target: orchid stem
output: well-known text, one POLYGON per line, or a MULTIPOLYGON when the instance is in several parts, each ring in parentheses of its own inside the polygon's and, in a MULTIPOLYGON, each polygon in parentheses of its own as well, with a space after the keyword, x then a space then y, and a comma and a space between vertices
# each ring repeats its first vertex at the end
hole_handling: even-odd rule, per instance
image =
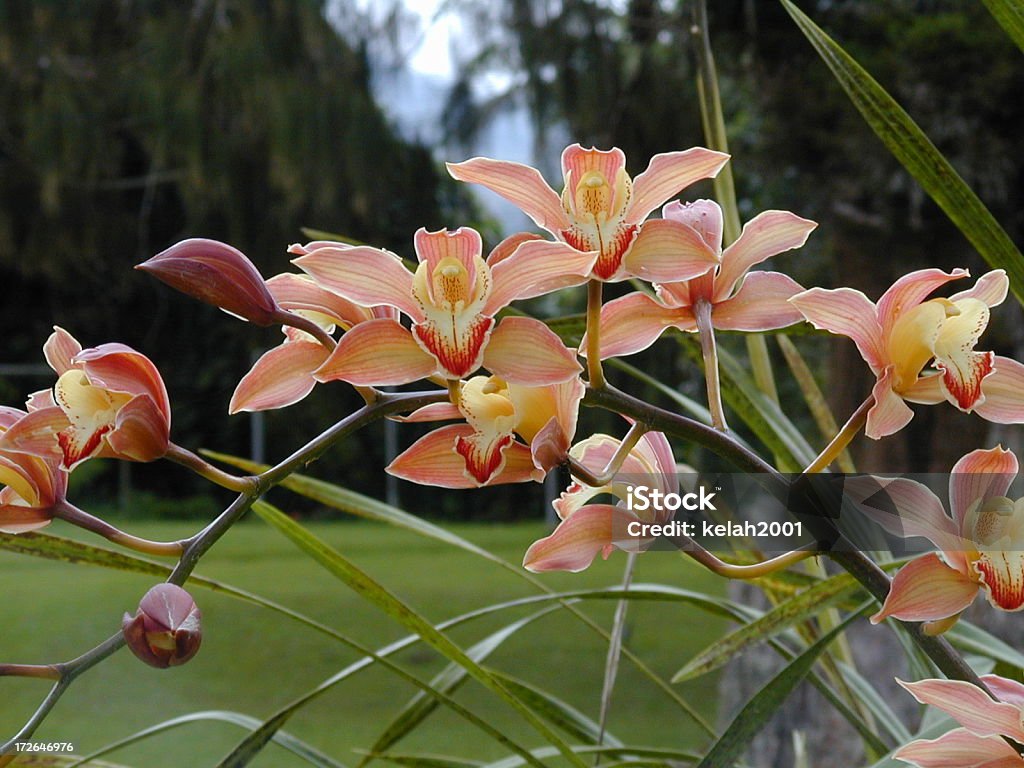
POLYGON ((112 542, 141 553, 160 556, 180 556, 186 547, 182 541, 168 542, 157 542, 137 537, 127 533, 104 521, 89 514, 65 501, 53 506, 54 517, 101 536, 112 542))
POLYGON ((12 676, 41 679, 54 680, 59 680, 61 676, 61 672, 57 666, 52 665, 0 664, 0 677, 7 676, 12 676))
POLYGON ((725 578, 747 580, 762 577, 786 568, 805 559, 819 555, 818 550, 811 548, 794 550, 761 562, 747 565, 740 565, 728 563, 719 559, 688 537, 683 537, 689 546, 683 549, 683 553, 695 560, 709 570, 725 578))
POLYGON ((803 474, 807 475, 822 472, 834 461, 840 456, 854 438, 866 424, 868 413, 874 404, 874 398, 870 396, 854 411, 845 424, 816 458, 808 465, 803 474))
POLYGON ((625 460, 644 434, 649 431, 649 427, 641 422, 634 422, 625 436, 620 442, 614 453, 600 473, 593 473, 581 463, 570 457, 567 462, 571 473, 592 487, 601 487, 610 483, 621 468, 625 460))
POLYGON ((606 383, 601 362, 600 323, 603 283, 598 280, 590 280, 588 284, 586 333, 587 337, 587 357, 589 384, 590 388, 599 389, 605 387, 606 383))
POLYGON ((714 428, 723 432, 728 432, 721 392, 717 347, 712 320, 712 303, 700 298, 694 305, 694 313, 700 340, 703 359, 709 409, 714 428))
POLYGON ((215 467, 191 451, 175 444, 171 443, 165 456, 168 459, 189 469, 219 486, 240 493, 250 491, 255 483, 251 477, 237 477, 215 467))

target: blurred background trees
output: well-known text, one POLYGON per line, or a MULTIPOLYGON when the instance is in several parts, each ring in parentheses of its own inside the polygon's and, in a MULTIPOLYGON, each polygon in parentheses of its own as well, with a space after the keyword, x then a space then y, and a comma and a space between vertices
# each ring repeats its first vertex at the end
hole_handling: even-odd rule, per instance
MULTIPOLYGON (((256 352, 277 342, 277 329, 256 330, 175 295, 131 270, 131 266, 186 236, 215 237, 241 247, 268 275, 289 269, 284 249, 311 226, 409 254, 413 230, 488 221, 467 192, 448 180, 440 160, 465 157, 497 115, 524 113, 531 135, 514 137, 555 180, 558 153, 567 142, 623 147, 635 174, 653 153, 701 144, 688 0, 448 0, 439 10, 463 24, 455 53, 457 71, 438 119, 447 141, 430 147, 406 137, 439 135, 436 124, 403 132, 392 117, 405 94, 374 86, 383 67, 397 60, 379 55, 409 35, 408 4, 266 0, 262 2, 101 0, 68 4, 15 1, 0 6, 0 321, 5 331, 0 363, 36 363, 51 322, 65 326, 88 345, 116 339, 141 348, 163 369, 175 403, 175 436, 183 444, 246 453, 249 420, 224 416, 231 391, 256 352)), ((985 271, 980 259, 874 137, 779 4, 766 0, 722 0, 711 4, 711 28, 744 219, 766 208, 788 208, 822 223, 807 248, 777 264, 809 285, 852 284, 875 296, 899 274, 926 264, 985 271)), ((802 5, 904 104, 1019 242, 1024 71, 1018 52, 979 4, 962 0, 850 0, 802 5)), ((973 442, 995 442, 986 423, 939 408, 920 410, 905 439, 860 446, 861 467, 881 469, 893 458, 915 470, 948 468, 960 445, 944 436, 961 429, 973 442)), ((275 457, 358 403, 343 385, 330 385, 299 407, 267 417, 268 448, 275 457)), ((869 383, 851 345, 801 338, 842 419, 864 397, 869 383)), ((327 459, 359 490, 381 493, 384 434, 372 431, 327 459)), ((628 361, 701 399, 700 376, 668 345, 628 361)), ((473 512, 491 515, 538 514, 536 488, 491 494, 473 512)), ((988 333, 985 347, 1012 354, 1021 345, 1019 311, 1007 304, 988 333)), ((0 378, 5 403, 50 382, 0 378)), ((184 481, 134 468, 143 488, 184 481)), ((406 498, 415 511, 471 514, 459 501, 438 509, 406 498)), ((805 414, 793 409, 813 444, 820 442, 805 414)), ((777 369, 784 392, 794 392, 779 357, 777 369)))

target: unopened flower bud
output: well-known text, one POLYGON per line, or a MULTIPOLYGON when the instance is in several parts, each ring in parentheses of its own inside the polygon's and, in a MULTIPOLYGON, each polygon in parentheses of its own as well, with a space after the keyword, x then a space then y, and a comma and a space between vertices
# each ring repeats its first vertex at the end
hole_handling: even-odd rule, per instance
POLYGON ((190 594, 174 584, 162 583, 149 590, 140 602, 138 611, 134 617, 126 613, 123 619, 122 630, 128 646, 137 658, 153 667, 166 668, 186 663, 198 652, 201 642, 201 613, 190 594))
POLYGON ((222 242, 199 237, 182 241, 135 267, 147 272, 179 291, 258 325, 267 326, 280 323, 280 310, 258 269, 242 252, 222 242))

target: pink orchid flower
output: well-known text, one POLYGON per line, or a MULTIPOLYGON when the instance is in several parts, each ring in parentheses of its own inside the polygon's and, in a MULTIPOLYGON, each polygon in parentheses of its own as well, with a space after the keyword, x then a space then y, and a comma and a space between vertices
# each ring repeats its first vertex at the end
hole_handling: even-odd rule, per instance
POLYGON ((420 438, 389 465, 386 472, 409 481, 438 487, 459 488, 542 480, 549 470, 564 461, 576 429, 579 405, 585 390, 580 378, 541 387, 528 387, 506 382, 494 376, 476 376, 462 384, 458 406, 447 403, 425 406, 403 420, 413 422, 464 419, 465 423, 441 427, 420 438))
POLYGON ((0 438, 0 449, 58 458, 66 471, 93 457, 111 457, 142 462, 152 461, 162 457, 168 451, 171 414, 167 392, 159 372, 147 357, 125 345, 113 343, 85 350, 67 331, 57 327, 44 346, 45 359, 60 377, 52 390, 34 394, 27 414, 9 427, 0 438))
POLYGON ((632 180, 625 170, 625 154, 618 148, 605 151, 572 144, 561 153, 564 187, 561 198, 543 179, 537 169, 517 163, 479 157, 446 166, 456 180, 481 184, 519 207, 541 228, 581 251, 596 251, 600 254, 591 272, 594 278, 605 281, 621 281, 633 276, 649 280, 682 281, 706 272, 715 266, 715 256, 683 233, 663 229, 659 223, 642 224, 652 211, 695 181, 716 176, 730 156, 702 148, 654 155, 645 171, 632 180))
MULTIPOLYGON (((630 484, 622 479, 643 477, 649 486, 666 494, 678 492, 679 483, 671 447, 665 435, 659 432, 646 432, 631 450, 610 484, 594 488, 574 481, 553 505, 561 521, 552 534, 533 543, 524 556, 523 567, 535 572, 556 570, 578 572, 588 568, 599 552, 605 560, 616 547, 634 549, 639 542, 626 536, 630 522, 665 523, 672 513, 665 509, 649 511, 649 519, 616 504, 587 502, 598 496, 609 494, 626 501, 630 484)), ((570 455, 593 473, 600 473, 616 453, 621 441, 605 434, 595 434, 572 447, 570 455)))
MULTIPOLYGON (((67 487, 67 473, 60 471, 56 460, 44 458, 24 453, 0 450, 0 485, 5 486, 0 489, 0 531, 7 533, 22 533, 44 527, 53 519, 52 509, 65 498, 67 487)), ((26 416, 26 412, 14 408, 0 407, 0 435, 4 434, 12 425, 26 416)))
POLYGON ((480 235, 473 229, 461 228, 452 232, 418 230, 414 243, 419 265, 412 274, 395 254, 371 247, 319 247, 294 261, 321 286, 353 302, 368 307, 391 306, 412 319, 411 331, 392 318, 379 318, 359 323, 343 336, 337 347, 314 375, 320 381, 343 380, 357 386, 401 385, 438 374, 451 381, 465 378, 483 366, 510 383, 537 386, 571 380, 581 369, 574 355, 544 323, 525 317, 508 317, 496 323, 495 314, 516 299, 530 298, 550 290, 553 284, 582 283, 594 263, 595 253, 582 253, 563 244, 540 241, 524 241, 510 254, 500 247, 484 262, 480 235))
MULTIPOLYGON (((330 355, 330 351, 310 333, 290 326, 282 326, 285 342, 263 354, 237 386, 229 407, 229 413, 260 411, 287 407, 305 398, 315 386, 314 372, 321 367, 330 355)), ((378 319, 397 319, 397 311, 387 306, 368 308, 356 304, 320 286, 309 275, 281 274, 267 280, 267 288, 279 306, 316 323, 329 334, 340 328, 347 331, 360 323, 378 319)), ((350 247, 333 242, 329 247, 350 247)))
POLYGON ((874 304, 861 292, 848 288, 830 290, 813 288, 790 299, 813 326, 851 338, 877 378, 872 392, 874 400, 867 417, 866 435, 877 440, 901 430, 914 416, 906 401, 932 405, 946 400, 965 412, 974 412, 988 420, 1000 423, 1024 423, 1024 365, 1016 361, 973 349, 989 322, 990 309, 1005 300, 1009 282, 1004 270, 991 271, 980 277, 974 287, 945 298, 927 299, 928 295, 946 283, 970 275, 960 268, 947 273, 937 269, 924 269, 903 276, 874 304), (935 364, 933 370, 925 370, 930 361, 935 364))
POLYGON ((933 740, 915 740, 894 753, 895 758, 921 768, 1011 768, 1024 766, 1024 760, 1003 737, 1024 743, 1024 684, 995 675, 985 675, 980 678, 997 700, 993 699, 978 687, 963 681, 928 679, 912 683, 897 681, 921 703, 935 706, 952 717, 963 727, 954 729, 933 740))
POLYGON ((922 536, 934 543, 943 554, 929 553, 910 562, 896 574, 883 608, 870 619, 876 624, 889 616, 908 621, 936 621, 959 615, 982 591, 993 606, 1009 612, 1024 609, 1024 500, 1012 501, 1005 496, 1018 471, 1018 461, 1013 453, 998 447, 988 450, 975 450, 961 458, 954 466, 949 481, 950 518, 939 499, 926 486, 907 478, 855 478, 847 482, 847 491, 865 514, 892 534, 903 537, 922 536), (871 497, 881 489, 895 507, 896 514, 875 507, 871 497))
POLYGON ((723 215, 718 203, 708 200, 699 200, 688 204, 673 202, 663 207, 661 222, 649 222, 648 226, 657 224, 662 230, 678 232, 677 239, 696 244, 721 263, 713 271, 683 282, 656 282, 656 299, 642 293, 631 293, 602 306, 600 339, 602 358, 632 354, 648 348, 668 326, 691 332, 697 328, 696 306, 701 302, 709 305, 712 325, 720 330, 761 331, 786 327, 802 320, 802 315, 788 302, 791 297, 803 291, 800 285, 784 274, 770 271, 747 272, 754 266, 780 253, 801 247, 818 224, 789 212, 772 210, 761 213, 745 225, 739 239, 722 251, 723 215))

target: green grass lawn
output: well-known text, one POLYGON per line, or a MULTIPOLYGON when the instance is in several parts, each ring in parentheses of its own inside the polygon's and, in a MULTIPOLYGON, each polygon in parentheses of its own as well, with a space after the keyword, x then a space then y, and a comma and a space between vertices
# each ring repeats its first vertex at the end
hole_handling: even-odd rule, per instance
MULTIPOLYGON (((186 667, 164 671, 150 669, 123 650, 76 681, 37 734, 37 740, 74 741, 80 754, 175 716, 203 710, 231 710, 263 718, 356 659, 357 655, 332 639, 267 610, 198 588, 192 590, 204 614, 204 648, 186 667)), ((4 595, 0 661, 38 663, 70 659, 117 630, 122 612, 133 609, 153 579, 94 567, 70 565, 0 552, 0 594, 4 595)), ((435 623, 472 609, 535 592, 531 586, 494 564, 444 545, 373 523, 315 523, 309 527, 435 623)), ((402 627, 333 579, 288 541, 256 519, 235 527, 205 558, 197 571, 285 604, 375 648, 407 634, 402 627)), ((596 720, 606 649, 600 638, 567 612, 560 610, 525 627, 489 658, 486 664, 541 686, 596 720)), ((358 762, 357 750, 368 748, 415 690, 386 670, 372 667, 335 687, 299 712, 285 729, 348 765, 358 762)), ((671 604, 634 602, 630 607, 626 645, 666 678, 721 630, 721 623, 691 608, 671 604)), ((615 694, 609 730, 626 743, 687 747, 701 745, 700 730, 661 692, 624 660, 615 694)), ((224 723, 199 723, 154 737, 107 758, 124 764, 152 768, 214 765, 245 733, 224 723)), ((394 749, 404 752, 425 751, 488 761, 508 754, 505 748, 443 707, 394 749)), ((635 580, 718 592, 723 585, 676 555, 660 551, 639 558, 635 580)), ((542 745, 540 738, 512 709, 472 681, 456 694, 461 703, 529 748, 542 745)), ((540 524, 451 526, 455 532, 517 564, 530 542, 546 530, 540 524)), ((15 732, 45 694, 46 682, 7 678, 0 680, 0 735, 5 739, 15 732)), ((543 579, 552 588, 567 590, 613 585, 621 578, 625 557, 620 553, 581 574, 551 574, 543 579)), ((457 628, 451 635, 464 648, 531 610, 519 608, 457 628)), ((419 645, 394 657, 408 670, 426 680, 445 666, 438 655, 419 645)), ((709 720, 715 721, 715 679, 711 676, 677 688, 709 720)), ((131 530, 151 538, 174 539, 192 532, 193 525, 136 523, 131 530)), ((253 765, 286 768, 307 764, 272 744, 253 765)), ((585 603, 584 610, 609 627, 614 602, 585 603)), ((52 532, 68 535, 68 528, 55 525, 52 532)))

